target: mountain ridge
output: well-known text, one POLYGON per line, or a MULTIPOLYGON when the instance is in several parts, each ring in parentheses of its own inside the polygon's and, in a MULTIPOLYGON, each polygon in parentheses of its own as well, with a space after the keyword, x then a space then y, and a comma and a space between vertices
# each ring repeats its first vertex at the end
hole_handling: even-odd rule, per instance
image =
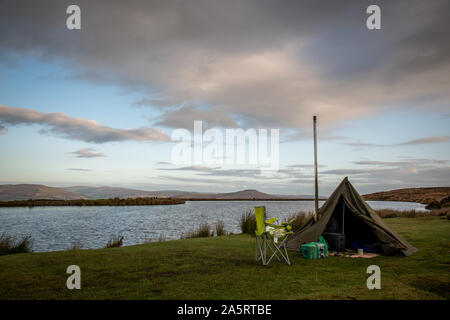
MULTIPOLYGON (((255 189, 247 189, 238 191, 221 193, 207 192, 199 192, 176 190, 170 190, 148 191, 136 189, 106 186, 96 187, 89 186, 51 187, 39 184, 5 184, 0 186, 0 201, 17 200, 40 199, 70 200, 81 199, 94 199, 127 198, 148 197, 190 199, 203 200, 213 199, 222 200, 250 200, 254 199, 261 200, 268 200, 309 199, 314 199, 313 195, 288 195, 270 194, 259 191, 255 189)), ((450 187, 427 187, 423 188, 405 188, 367 194, 363 195, 365 200, 382 201, 399 201, 416 202, 427 204, 435 200, 439 201, 444 198, 450 196, 450 187)), ((321 201, 327 198, 320 196, 321 201)))
POLYGON ((311 199, 313 196, 297 196, 291 195, 287 196, 279 195, 274 195, 262 192, 255 189, 249 189, 226 193, 200 192, 173 190, 148 191, 136 189, 105 186, 97 187, 87 186, 53 187, 37 184, 20 184, 16 185, 10 184, 5 185, 0 185, 0 201, 38 199, 70 200, 77 199, 98 199, 121 198, 153 197, 164 198, 194 199, 205 200, 209 199, 228 200, 238 199, 242 200, 249 199, 265 199, 269 200, 284 199, 296 199, 300 198, 311 199))
POLYGON ((17 200, 40 199, 72 200, 79 199, 84 199, 84 197, 61 188, 53 187, 37 184, 8 184, 4 185, 0 185, 0 201, 17 200))

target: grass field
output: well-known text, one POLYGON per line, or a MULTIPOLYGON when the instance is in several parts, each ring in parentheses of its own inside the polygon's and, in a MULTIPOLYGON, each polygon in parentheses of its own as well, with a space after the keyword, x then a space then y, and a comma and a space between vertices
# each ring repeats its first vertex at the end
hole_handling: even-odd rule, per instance
POLYGON ((320 260, 306 260, 294 252, 290 253, 293 266, 284 265, 276 261, 265 267, 254 262, 255 249, 254 238, 249 235, 233 235, 211 238, 197 238, 153 243, 119 248, 42 253, 28 253, 0 256, 0 299, 450 299, 450 221, 443 217, 414 218, 393 218, 384 220, 422 252, 408 257, 377 257, 370 259, 355 259, 340 257, 331 257, 320 260), (381 290, 368 290, 366 286, 366 268, 373 264, 381 267, 381 290), (66 286, 66 268, 70 265, 78 265, 81 269, 81 290, 68 290, 66 286))

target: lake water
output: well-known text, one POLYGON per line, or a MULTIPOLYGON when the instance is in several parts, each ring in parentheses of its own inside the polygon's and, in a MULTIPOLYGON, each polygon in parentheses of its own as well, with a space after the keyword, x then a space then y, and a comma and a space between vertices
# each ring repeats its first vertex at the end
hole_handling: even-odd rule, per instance
MULTIPOLYGON (((76 243, 81 244, 83 248, 103 248, 112 235, 124 235, 124 245, 130 245, 142 243, 148 240, 157 240, 161 234, 165 236, 166 240, 179 239, 182 233, 197 228, 201 222, 207 222, 213 226, 219 220, 224 221, 226 230, 235 233, 239 233, 239 219, 244 212, 258 206, 265 205, 270 216, 283 218, 300 211, 312 211, 314 207, 314 201, 189 201, 181 205, 155 206, 136 206, 114 207, 104 206, 76 207, 45 207, 23 208, 0 208, 0 234, 4 233, 18 237, 30 234, 34 240, 33 251, 49 251, 66 250, 76 243)), ((375 209, 389 208, 400 210, 425 210, 423 204, 407 202, 368 201, 369 205, 375 209)))

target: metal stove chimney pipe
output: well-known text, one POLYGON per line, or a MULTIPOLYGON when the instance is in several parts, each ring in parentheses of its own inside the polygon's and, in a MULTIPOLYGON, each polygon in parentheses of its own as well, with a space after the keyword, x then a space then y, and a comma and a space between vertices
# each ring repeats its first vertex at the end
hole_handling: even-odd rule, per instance
POLYGON ((317 131, 316 127, 317 123, 317 116, 313 116, 313 124, 314 144, 314 159, 315 189, 315 219, 317 220, 319 213, 319 209, 318 196, 319 198, 318 191, 318 173, 317 152, 317 131))

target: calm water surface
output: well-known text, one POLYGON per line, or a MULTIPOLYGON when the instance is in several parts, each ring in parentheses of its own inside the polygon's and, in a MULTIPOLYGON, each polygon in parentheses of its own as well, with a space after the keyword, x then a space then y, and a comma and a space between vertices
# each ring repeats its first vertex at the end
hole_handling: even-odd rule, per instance
MULTIPOLYGON (((256 206, 265 205, 270 216, 283 218, 299 211, 312 211, 314 207, 314 201, 188 201, 183 205, 150 206, 102 207, 98 206, 84 207, 46 207, 24 208, 0 208, 0 234, 4 233, 18 237, 30 234, 34 240, 33 251, 49 251, 66 250, 76 243, 81 244, 83 248, 97 248, 104 247, 112 235, 124 235, 124 245, 130 245, 142 243, 148 240, 157 240, 161 234, 168 240, 179 239, 182 233, 197 228, 201 222, 207 222, 213 225, 219 220, 223 220, 227 231, 239 233, 239 220, 243 212, 256 206)), ((407 202, 369 201, 369 205, 375 209, 388 208, 402 210, 414 209, 419 210, 425 210, 422 204, 407 202)))

